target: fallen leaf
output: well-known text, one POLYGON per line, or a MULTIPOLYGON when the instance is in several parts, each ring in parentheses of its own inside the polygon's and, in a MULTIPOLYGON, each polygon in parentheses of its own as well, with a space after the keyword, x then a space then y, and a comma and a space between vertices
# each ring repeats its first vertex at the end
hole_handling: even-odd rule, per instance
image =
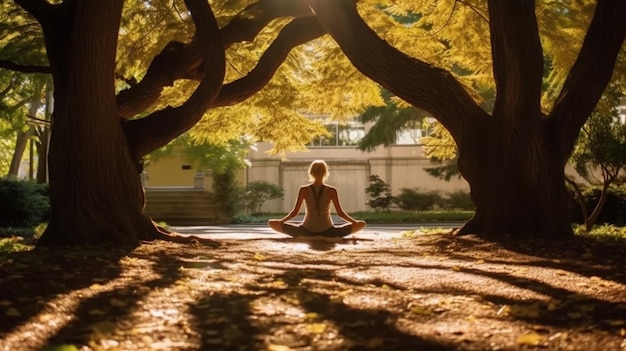
POLYGON ((117 328, 116 324, 110 321, 103 321, 94 324, 90 326, 90 329, 95 333, 101 335, 109 335, 113 333, 117 328))
POLYGON ((311 323, 313 324, 308 324, 306 327, 308 331, 314 334, 319 334, 323 333, 326 329, 326 324, 324 323, 311 323))
POLYGON ((271 344, 269 345, 268 346, 267 351, 292 351, 293 349, 285 345, 281 345, 271 344))
POLYGON ((544 337, 536 333, 528 333, 519 336, 516 341, 517 344, 524 345, 536 346, 542 343, 545 339, 544 337))
POLYGON ((305 315, 305 317, 306 319, 313 320, 317 319, 319 316, 317 313, 313 312, 310 312, 305 315))
POLYGON ((508 316, 510 313, 510 306, 506 305, 504 305, 497 311, 496 315, 497 317, 504 316, 508 316))
POLYGON ((270 284, 271 287, 279 289, 285 289, 289 287, 289 285, 285 282, 281 280, 276 280, 270 284))
POLYGON ((257 252, 254 256, 253 259, 258 261, 262 261, 267 259, 267 257, 266 256, 261 254, 257 252))
POLYGON ((414 305, 410 307, 410 312, 413 313, 421 315, 430 315, 431 313, 432 312, 418 305, 414 305))

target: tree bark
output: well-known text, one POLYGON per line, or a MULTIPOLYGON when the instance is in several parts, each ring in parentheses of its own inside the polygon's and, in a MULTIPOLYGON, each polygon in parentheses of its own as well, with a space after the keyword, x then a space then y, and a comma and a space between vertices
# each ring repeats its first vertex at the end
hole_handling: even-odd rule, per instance
POLYGON ((123 0, 114 0, 105 2, 72 2, 60 6, 73 6, 72 10, 60 12, 73 15, 55 20, 68 22, 69 31, 62 33, 61 29, 41 23, 48 39, 47 44, 57 47, 56 53, 64 56, 50 58, 53 69, 55 109, 51 131, 49 158, 51 215, 48 227, 40 239, 40 244, 47 245, 118 243, 123 244, 136 244, 143 233, 139 232, 147 220, 141 213, 141 193, 136 166, 129 153, 124 134, 117 117, 114 81, 115 53, 123 0), (70 50, 60 52, 54 38, 63 38, 70 50), (58 67, 58 62, 66 62, 66 67, 58 67))
POLYGON ((475 130, 464 137, 465 143, 459 145, 459 155, 458 164, 459 170, 470 186, 471 197, 475 207, 475 215, 456 234, 474 234, 493 239, 505 237, 534 237, 546 239, 561 239, 573 236, 567 202, 567 193, 564 180, 564 166, 559 161, 561 156, 547 138, 536 135, 519 134, 518 130, 505 124, 493 121, 474 126, 475 130))

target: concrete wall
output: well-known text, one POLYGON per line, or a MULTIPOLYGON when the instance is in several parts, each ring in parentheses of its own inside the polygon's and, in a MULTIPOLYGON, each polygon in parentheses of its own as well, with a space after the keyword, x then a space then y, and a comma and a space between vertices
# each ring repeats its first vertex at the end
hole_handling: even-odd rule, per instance
POLYGON ((250 152, 251 167, 246 170, 248 181, 263 180, 280 185, 286 192, 283 200, 268 201, 261 209, 265 212, 288 212, 295 202, 299 186, 308 182, 308 167, 311 161, 323 158, 329 165, 330 176, 326 183, 337 187, 343 207, 348 212, 368 210, 366 203, 369 199, 364 189, 369 185, 368 176, 375 174, 391 186, 393 195, 398 195, 401 188, 418 188, 424 191, 437 190, 443 194, 459 190, 469 191, 468 183, 461 179, 454 179, 448 182, 434 178, 425 172, 424 168, 433 167, 432 163, 424 157, 420 145, 404 145, 378 149, 369 153, 346 147, 321 147, 309 148, 307 152, 288 153, 282 157, 268 155, 270 145, 259 144, 256 151, 250 152))

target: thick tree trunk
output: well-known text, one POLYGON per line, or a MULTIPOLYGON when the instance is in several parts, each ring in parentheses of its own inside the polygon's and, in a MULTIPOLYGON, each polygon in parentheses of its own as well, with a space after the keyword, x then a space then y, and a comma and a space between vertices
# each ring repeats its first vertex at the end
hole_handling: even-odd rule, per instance
MULTIPOLYGON (((133 141, 129 140, 127 122, 119 120, 114 81, 115 57, 123 0, 65 2, 60 9, 58 22, 68 24, 68 28, 57 27, 56 22, 46 25, 45 17, 43 25, 47 46, 58 50, 48 50, 53 68, 55 109, 51 131, 49 151, 50 202, 51 206, 50 221, 40 240, 41 245, 72 245, 110 243, 136 245, 141 240, 164 239, 181 242, 193 240, 213 245, 213 241, 172 235, 156 225, 143 214, 144 195, 139 176, 141 171, 140 162, 145 153, 136 152, 153 139, 162 126, 156 125, 150 130, 135 130, 133 141), (58 51, 60 47, 68 48, 68 52, 58 51)), ((156 112, 160 121, 183 116, 198 121, 219 92, 224 75, 225 59, 218 27, 208 4, 191 0, 186 2, 192 14, 199 39, 210 42, 202 51, 206 70, 215 63, 215 70, 207 72, 197 89, 182 106, 156 112)))
POLYGON ((55 69, 55 109, 49 149, 49 166, 51 213, 49 224, 39 243, 47 245, 114 243, 136 244, 149 227, 150 220, 142 214, 142 191, 135 162, 130 157, 123 129, 118 119, 113 76, 115 65, 115 52, 122 0, 110 2, 77 2, 73 14, 74 28, 65 39, 72 51, 66 54, 69 61, 50 60, 61 64, 55 69))
POLYGON ((564 177, 564 166, 562 162, 562 156, 557 154, 554 147, 543 137, 544 133, 530 134, 520 133, 495 120, 476 126, 474 132, 464 138, 467 142, 459 146, 459 170, 470 185, 472 199, 475 206, 475 216, 459 230, 458 234, 475 234, 490 238, 497 238, 505 236, 526 237, 535 237, 547 239, 567 238, 573 235, 568 209, 563 205, 567 203, 567 195, 564 177))

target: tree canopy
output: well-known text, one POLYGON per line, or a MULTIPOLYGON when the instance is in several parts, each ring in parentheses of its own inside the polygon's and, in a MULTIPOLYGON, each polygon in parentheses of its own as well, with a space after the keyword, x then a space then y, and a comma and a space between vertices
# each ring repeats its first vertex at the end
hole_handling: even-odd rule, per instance
POLYGON ((384 105, 378 84, 412 106, 424 110, 444 126, 457 144, 459 170, 470 185, 477 214, 459 232, 492 236, 507 234, 565 237, 573 233, 562 205, 566 196, 562 173, 578 134, 612 76, 622 79, 626 3, 612 0, 535 2, 531 0, 505 2, 499 0, 462 2, 367 0, 261 0, 247 3, 219 1, 210 4, 195 0, 159 2, 112 0, 105 3, 68 1, 56 2, 16 0, 2 7, 12 29, 17 26, 13 18, 23 18, 41 25, 49 67, 1 60, 2 67, 25 71, 51 72, 55 86, 55 107, 50 154, 51 223, 41 239, 46 242, 134 241, 154 233, 154 228, 141 213, 143 199, 135 165, 145 156, 188 130, 196 140, 226 141, 244 133, 275 144, 276 151, 298 148, 317 133, 324 133, 320 125, 301 116, 306 113, 326 114, 334 118, 347 118, 369 107, 384 105), (486 110, 482 92, 494 92, 486 110), (62 151, 75 150, 70 158, 62 151))

